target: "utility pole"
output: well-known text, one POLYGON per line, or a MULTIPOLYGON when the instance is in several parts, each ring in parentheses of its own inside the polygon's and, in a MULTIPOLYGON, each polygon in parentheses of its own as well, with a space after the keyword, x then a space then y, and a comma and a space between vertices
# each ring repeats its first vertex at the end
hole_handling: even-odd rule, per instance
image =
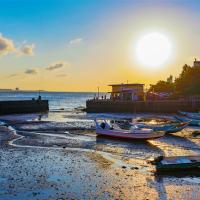
POLYGON ((99 86, 97 87, 98 91, 98 100, 99 98, 99 86))

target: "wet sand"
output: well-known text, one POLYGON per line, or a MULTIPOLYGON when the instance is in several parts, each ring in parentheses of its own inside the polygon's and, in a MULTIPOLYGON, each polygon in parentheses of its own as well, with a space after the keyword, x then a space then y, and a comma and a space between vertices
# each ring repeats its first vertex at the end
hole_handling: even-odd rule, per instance
POLYGON ((106 138, 96 137, 91 121, 87 122, 82 128, 80 125, 82 121, 69 121, 68 123, 43 121, 28 121, 26 116, 18 120, 5 118, 8 126, 2 125, 0 127, 0 187, 0 199, 5 200, 12 199, 16 200, 39 199, 193 199, 195 200, 200 199, 200 177, 194 177, 188 176, 179 178, 172 176, 155 176, 155 167, 148 161, 160 155, 200 155, 200 138, 193 135, 194 128, 190 128, 174 134, 169 134, 160 139, 143 142, 113 140, 106 138))

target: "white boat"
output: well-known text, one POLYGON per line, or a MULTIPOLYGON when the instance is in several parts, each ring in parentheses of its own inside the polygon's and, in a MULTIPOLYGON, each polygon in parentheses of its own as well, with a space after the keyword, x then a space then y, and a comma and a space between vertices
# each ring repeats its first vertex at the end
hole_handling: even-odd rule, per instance
POLYGON ((102 120, 104 121, 99 124, 96 119, 95 121, 96 125, 96 134, 106 136, 118 138, 131 139, 146 140, 159 138, 165 135, 165 132, 156 132, 151 129, 145 128, 139 128, 136 126, 131 127, 131 129, 129 130, 125 130, 118 127, 115 128, 110 126, 106 121, 107 120, 102 120))

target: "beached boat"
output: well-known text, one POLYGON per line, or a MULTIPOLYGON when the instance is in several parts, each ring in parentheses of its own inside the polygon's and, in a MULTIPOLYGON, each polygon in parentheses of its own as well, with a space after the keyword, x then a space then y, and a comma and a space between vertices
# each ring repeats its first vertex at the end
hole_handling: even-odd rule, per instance
POLYGON ((167 133, 173 133, 178 132, 182 130, 188 126, 189 122, 174 123, 170 124, 157 125, 153 125, 142 123, 132 123, 121 121, 123 122, 116 122, 121 128, 130 129, 132 125, 133 126, 137 126, 139 128, 144 128, 153 129, 155 131, 165 131, 167 133))
POLYGON ((195 113, 187 112, 179 111, 180 114, 189 118, 196 120, 200 120, 200 113, 195 113))
POLYGON ((180 123, 173 124, 159 125, 152 125, 140 124, 136 125, 140 128, 150 128, 154 130, 155 131, 165 131, 167 133, 175 133, 181 131, 188 126, 189 122, 184 122, 180 123))
POLYGON ((175 117, 174 115, 174 118, 181 122, 189 122, 189 125, 192 126, 200 126, 200 120, 191 119, 187 117, 183 116, 185 117, 176 115, 175 117))
POLYGON ((168 172, 189 170, 196 170, 194 169, 200 170, 200 156, 183 156, 165 157, 161 156, 157 158, 152 162, 154 163, 156 167, 156 171, 159 172, 168 172))
POLYGON ((106 121, 107 120, 103 120, 103 122, 99 123, 95 119, 96 127, 96 131, 97 135, 101 135, 106 136, 118 138, 131 139, 146 140, 159 138, 165 135, 165 132, 156 132, 151 129, 134 127, 134 125, 130 130, 126 130, 119 128, 121 127, 115 127, 115 128, 109 125, 106 121))

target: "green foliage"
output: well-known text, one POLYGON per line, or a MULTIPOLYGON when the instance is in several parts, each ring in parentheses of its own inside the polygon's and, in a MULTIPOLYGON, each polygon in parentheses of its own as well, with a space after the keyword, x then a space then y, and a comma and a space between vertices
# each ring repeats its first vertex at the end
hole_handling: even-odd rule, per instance
POLYGON ((173 76, 171 74, 167 79, 168 84, 169 83, 173 83, 173 76))
POLYGON ((175 96, 176 95, 190 96, 191 95, 200 95, 200 66, 198 66, 192 67, 188 65, 184 65, 181 73, 178 78, 175 79, 173 83, 173 79, 171 75, 167 80, 168 81, 158 81, 155 85, 151 85, 149 91, 160 92, 173 92, 175 96))
POLYGON ((174 85, 173 83, 168 81, 163 81, 162 80, 158 81, 155 85, 151 85, 149 91, 156 92, 166 92, 170 93, 174 91, 174 85))
POLYGON ((175 81, 175 90, 177 94, 189 96, 190 95, 199 95, 200 93, 200 67, 196 66, 195 67, 191 67, 187 65, 184 65, 183 68, 182 72, 179 76, 175 81))

